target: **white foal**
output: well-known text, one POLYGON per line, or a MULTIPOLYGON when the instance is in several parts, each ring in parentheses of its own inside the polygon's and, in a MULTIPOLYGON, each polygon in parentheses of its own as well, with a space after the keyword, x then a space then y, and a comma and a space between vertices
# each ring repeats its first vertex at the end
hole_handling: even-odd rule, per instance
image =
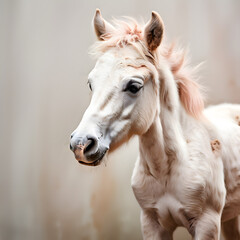
POLYGON ((105 21, 97 9, 94 19, 95 30, 99 41, 94 46, 94 51, 98 58, 96 65, 89 75, 89 86, 93 93, 91 102, 83 117, 81 122, 72 135, 70 146, 77 160, 81 163, 94 166, 100 164, 106 152, 111 152, 134 135, 139 135, 139 157, 136 163, 132 178, 132 187, 137 200, 142 210, 141 217, 142 231, 144 239, 159 239, 170 240, 177 225, 186 227, 195 240, 216 240, 220 238, 221 225, 227 240, 233 240, 240 239, 238 216, 240 210, 240 105, 221 105, 204 110, 203 100, 197 84, 193 79, 192 72, 186 65, 183 52, 175 50, 173 45, 168 47, 161 44, 164 31, 163 23, 159 15, 153 11, 151 20, 143 27, 139 26, 133 19, 126 22, 116 20, 114 26, 105 21))

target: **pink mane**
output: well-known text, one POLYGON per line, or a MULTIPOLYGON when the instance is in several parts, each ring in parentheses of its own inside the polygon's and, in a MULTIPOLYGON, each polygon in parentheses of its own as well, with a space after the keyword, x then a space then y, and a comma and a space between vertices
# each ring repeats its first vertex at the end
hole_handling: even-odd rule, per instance
MULTIPOLYGON (((159 54, 165 58, 169 65, 177 85, 179 94, 179 98, 187 113, 191 115, 196 118, 200 117, 204 108, 204 103, 203 96, 201 92, 201 87, 196 81, 194 71, 196 69, 189 67, 189 66, 185 56, 186 55, 184 51, 176 48, 174 44, 167 45, 162 43, 159 48, 160 50, 155 53, 159 54)), ((114 26, 113 30, 106 34, 102 36, 103 41, 99 41, 94 44, 93 49, 93 54, 100 54, 104 52, 108 49, 112 47, 117 47, 121 48, 127 45, 131 45, 135 47, 144 58, 149 61, 149 58, 153 58, 153 56, 148 50, 143 39, 143 34, 144 28, 140 25, 132 18, 127 18, 129 21, 114 20, 114 26)))
POLYGON ((178 87, 179 95, 181 101, 186 111, 191 115, 197 118, 200 117, 204 108, 204 100, 202 92, 202 88, 197 82, 195 75, 197 68, 191 68, 188 63, 185 51, 176 48, 174 42, 169 46, 164 48, 161 54, 165 57, 169 64, 172 72, 176 81, 178 87))

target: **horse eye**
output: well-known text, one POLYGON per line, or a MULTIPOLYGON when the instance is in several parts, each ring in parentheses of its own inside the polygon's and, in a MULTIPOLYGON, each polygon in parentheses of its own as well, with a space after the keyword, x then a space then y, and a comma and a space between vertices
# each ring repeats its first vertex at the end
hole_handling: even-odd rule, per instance
POLYGON ((136 93, 141 89, 139 88, 135 85, 132 85, 128 87, 128 91, 130 91, 130 92, 135 94, 136 93))
POLYGON ((124 90, 124 91, 128 91, 132 93, 132 94, 136 94, 143 86, 138 82, 134 82, 130 81, 127 85, 125 89, 124 90))

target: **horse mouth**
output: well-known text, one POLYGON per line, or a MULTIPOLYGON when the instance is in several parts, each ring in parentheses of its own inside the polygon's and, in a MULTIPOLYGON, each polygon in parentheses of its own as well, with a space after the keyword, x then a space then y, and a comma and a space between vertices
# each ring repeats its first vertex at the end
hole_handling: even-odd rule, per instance
POLYGON ((97 160, 93 162, 87 163, 88 162, 84 162, 80 160, 78 162, 81 164, 88 166, 96 166, 100 165, 101 160, 97 160))
POLYGON ((107 151, 106 149, 104 152, 100 153, 98 152, 92 156, 87 157, 86 156, 84 160, 86 161, 84 161, 80 160, 76 158, 77 161, 81 164, 88 166, 96 166, 100 165, 101 161, 105 155, 107 151))

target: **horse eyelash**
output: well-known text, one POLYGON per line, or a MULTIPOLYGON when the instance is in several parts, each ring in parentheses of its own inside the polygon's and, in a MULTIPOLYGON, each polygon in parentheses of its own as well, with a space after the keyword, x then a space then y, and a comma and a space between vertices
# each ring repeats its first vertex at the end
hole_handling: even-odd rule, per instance
POLYGON ((90 82, 88 81, 87 83, 91 91, 92 91, 92 87, 90 82))

